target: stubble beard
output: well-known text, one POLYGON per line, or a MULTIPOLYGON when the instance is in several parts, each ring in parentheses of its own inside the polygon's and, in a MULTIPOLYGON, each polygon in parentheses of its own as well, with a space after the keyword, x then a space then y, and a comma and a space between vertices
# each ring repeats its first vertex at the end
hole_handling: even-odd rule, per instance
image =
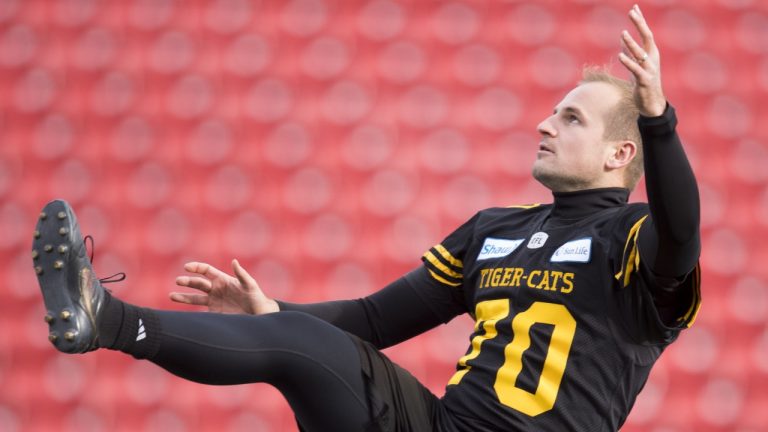
POLYGON ((586 189, 589 188, 588 182, 583 179, 552 169, 548 169, 539 165, 535 162, 532 169, 532 175, 537 181, 550 190, 554 192, 566 192, 586 189))

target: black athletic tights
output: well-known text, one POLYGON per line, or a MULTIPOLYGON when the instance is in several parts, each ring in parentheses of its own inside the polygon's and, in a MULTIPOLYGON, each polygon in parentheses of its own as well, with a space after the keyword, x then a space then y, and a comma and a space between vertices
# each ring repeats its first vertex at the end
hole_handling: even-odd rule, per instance
POLYGON ((305 313, 288 311, 259 316, 218 314, 201 312, 174 312, 138 308, 111 298, 106 319, 100 319, 100 346, 119 350, 149 360, 177 376, 200 383, 216 385, 229 385, 251 383, 267 383, 277 388, 289 403, 301 427, 307 431, 363 431, 367 429, 370 418, 359 354, 354 342, 348 334, 326 322, 305 313), (155 347, 147 352, 146 346, 155 347), (143 332, 145 337, 136 337, 143 332))

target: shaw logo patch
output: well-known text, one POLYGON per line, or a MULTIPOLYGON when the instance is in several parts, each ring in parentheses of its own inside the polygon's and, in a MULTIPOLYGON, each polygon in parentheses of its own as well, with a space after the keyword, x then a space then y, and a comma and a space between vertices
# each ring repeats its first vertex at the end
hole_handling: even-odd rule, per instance
POLYGON ((565 243, 554 252, 551 258, 551 262, 581 262, 585 263, 590 261, 591 255, 591 248, 592 238, 585 238, 576 240, 565 243))
POLYGON ((484 243, 477 258, 478 261, 488 259, 504 257, 510 254, 521 245, 524 239, 515 240, 492 238, 489 237, 485 239, 484 243))
POLYGON ((543 247, 546 242, 548 238, 548 234, 544 232, 536 232, 530 239, 527 245, 528 249, 535 249, 543 247))

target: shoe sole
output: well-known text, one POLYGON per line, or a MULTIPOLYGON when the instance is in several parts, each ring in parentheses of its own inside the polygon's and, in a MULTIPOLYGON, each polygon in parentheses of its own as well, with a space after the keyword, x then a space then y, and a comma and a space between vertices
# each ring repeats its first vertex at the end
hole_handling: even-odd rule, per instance
POLYGON ((84 305, 89 304, 81 292, 80 273, 71 265, 75 260, 71 259, 71 254, 85 253, 83 244, 73 244, 81 238, 75 215, 67 203, 63 201, 57 200, 47 204, 40 214, 34 234, 32 256, 35 269, 46 309, 45 321, 49 324, 49 341, 60 351, 67 353, 87 352, 92 343, 94 333, 92 320, 84 305))

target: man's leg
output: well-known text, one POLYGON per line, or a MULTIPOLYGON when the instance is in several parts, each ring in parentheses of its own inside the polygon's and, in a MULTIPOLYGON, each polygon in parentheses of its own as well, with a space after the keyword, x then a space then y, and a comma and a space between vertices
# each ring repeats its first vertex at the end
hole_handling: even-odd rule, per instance
POLYGON ((137 358, 145 358, 183 378, 207 384, 238 384, 262 382, 275 386, 287 399, 302 426, 309 431, 364 431, 370 419, 358 351, 353 341, 346 333, 323 321, 305 314, 285 312, 259 316, 159 311, 141 308, 122 302, 104 290, 91 267, 74 213, 64 201, 53 201, 45 207, 38 223, 33 242, 33 259, 47 311, 46 320, 49 324, 49 339, 60 352, 81 353, 101 347, 123 351, 137 358))
POLYGON ((122 349, 126 353, 143 352, 142 342, 155 343, 152 339, 158 339, 159 350, 147 359, 182 378, 206 384, 222 385, 261 382, 273 385, 284 395, 302 426, 308 431, 363 431, 370 420, 370 411, 366 399, 359 354, 353 342, 347 334, 325 322, 306 314, 295 312, 286 312, 257 316, 159 311, 140 309, 139 316, 154 314, 155 318, 143 319, 145 339, 122 349))

